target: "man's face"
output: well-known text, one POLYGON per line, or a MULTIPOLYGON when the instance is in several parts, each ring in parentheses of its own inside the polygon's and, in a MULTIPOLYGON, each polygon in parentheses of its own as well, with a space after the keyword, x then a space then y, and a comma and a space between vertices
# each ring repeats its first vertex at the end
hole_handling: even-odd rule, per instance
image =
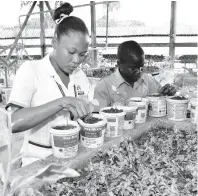
POLYGON ((141 76, 142 71, 141 71, 144 64, 144 55, 143 55, 138 59, 139 58, 134 58, 130 63, 126 63, 118 62, 119 70, 122 76, 126 81, 130 83, 132 82, 136 82, 141 76))
POLYGON ((89 41, 89 36, 80 32, 72 32, 72 31, 67 34, 61 36, 60 40, 57 40, 54 49, 55 49, 56 61, 60 69, 65 72, 69 74, 70 74, 85 60, 88 49, 89 41))

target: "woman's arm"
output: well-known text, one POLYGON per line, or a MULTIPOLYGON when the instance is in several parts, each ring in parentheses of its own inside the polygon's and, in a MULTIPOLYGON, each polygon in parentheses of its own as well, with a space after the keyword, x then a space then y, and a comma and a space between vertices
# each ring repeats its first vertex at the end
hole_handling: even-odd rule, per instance
POLYGON ((75 117, 79 116, 81 117, 87 115, 89 112, 89 107, 87 103, 83 100, 77 98, 71 97, 65 97, 50 102, 40 106, 29 108, 25 108, 17 109, 13 107, 11 111, 15 110, 14 111, 12 115, 12 123, 13 133, 21 132, 30 129, 44 121, 50 117, 54 115, 64 108, 65 108, 71 111, 75 117))

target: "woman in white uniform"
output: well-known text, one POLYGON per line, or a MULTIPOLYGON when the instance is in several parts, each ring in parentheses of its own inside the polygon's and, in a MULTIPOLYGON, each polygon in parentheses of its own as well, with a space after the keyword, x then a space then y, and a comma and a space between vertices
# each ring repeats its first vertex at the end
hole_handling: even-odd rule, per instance
MULTIPOLYGON (((88 79, 82 70, 81 71, 78 67, 84 60, 87 53, 89 42, 89 33, 85 24, 81 19, 74 16, 69 16, 73 9, 73 7, 68 3, 64 3, 61 7, 57 8, 54 13, 54 20, 56 23, 55 36, 53 40, 53 52, 41 60, 32 62, 27 62, 22 65, 17 72, 11 93, 9 102, 7 108, 10 106, 12 110, 13 133, 26 131, 24 143, 22 149, 23 152, 28 152, 36 154, 43 157, 49 156, 52 152, 49 129, 54 122, 58 120, 64 119, 69 117, 69 111, 74 117, 82 117, 90 112, 90 104, 81 97, 86 96, 89 92, 89 84, 88 79)), ((23 166, 39 159, 29 158, 24 158, 22 161, 23 166)))

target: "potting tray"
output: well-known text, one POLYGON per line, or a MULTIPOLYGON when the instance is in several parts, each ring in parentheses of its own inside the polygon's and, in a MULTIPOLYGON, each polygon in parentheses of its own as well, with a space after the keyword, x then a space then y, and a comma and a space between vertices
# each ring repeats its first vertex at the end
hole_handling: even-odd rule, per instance
POLYGON ((146 123, 136 125, 136 129, 132 131, 124 131, 124 133, 122 137, 111 139, 105 139, 105 143, 104 144, 101 148, 97 149, 87 149, 83 147, 80 144, 78 154, 75 158, 71 159, 58 159, 56 158, 52 155, 46 158, 46 160, 42 161, 38 161, 31 164, 25 167, 16 170, 11 173, 11 180, 15 178, 16 177, 22 176, 26 178, 34 174, 41 169, 52 163, 55 163, 67 165, 69 167, 79 169, 83 168, 88 164, 89 160, 89 158, 93 157, 96 153, 98 151, 103 151, 113 145, 119 145, 121 141, 125 138, 132 137, 130 138, 136 139, 153 128, 155 127, 162 126, 163 124, 164 127, 171 128, 175 126, 182 127, 182 129, 188 129, 195 126, 188 120, 182 122, 178 122, 167 120, 167 118, 160 118, 160 119, 149 117, 146 123))

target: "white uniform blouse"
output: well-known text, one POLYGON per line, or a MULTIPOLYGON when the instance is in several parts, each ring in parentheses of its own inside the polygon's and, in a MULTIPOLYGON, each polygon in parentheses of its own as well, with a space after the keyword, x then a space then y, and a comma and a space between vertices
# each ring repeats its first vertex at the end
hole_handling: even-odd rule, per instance
MULTIPOLYGON (((84 72, 80 69, 76 69, 70 76, 70 81, 67 89, 51 64, 49 59, 49 55, 48 55, 41 60, 33 62, 29 61, 25 63, 19 68, 15 78, 10 97, 9 103, 15 104, 21 106, 25 108, 38 106, 62 97, 63 96, 60 91, 56 83, 57 82, 60 84, 66 96, 75 96, 74 85, 76 86, 76 95, 84 93, 85 95, 89 95, 89 87, 90 89, 89 81, 84 72)), ((58 113, 52 117, 39 124, 28 131, 28 140, 33 142, 39 144, 47 146, 51 146, 50 135, 49 131, 52 124, 53 123, 58 120, 62 120, 69 116, 67 111, 62 110, 58 113)))

